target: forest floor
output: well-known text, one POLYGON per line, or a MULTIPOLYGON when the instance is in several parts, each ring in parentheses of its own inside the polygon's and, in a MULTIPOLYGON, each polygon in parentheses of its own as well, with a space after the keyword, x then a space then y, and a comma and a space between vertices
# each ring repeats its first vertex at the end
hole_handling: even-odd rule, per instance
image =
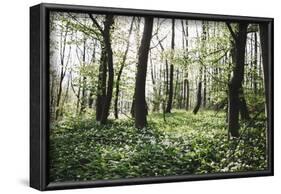
POLYGON ((266 160, 266 140, 264 116, 256 119, 254 124, 249 125, 241 123, 241 137, 238 139, 229 139, 227 135, 227 127, 224 112, 218 112, 206 110, 200 111, 195 116, 191 111, 175 110, 170 114, 166 114, 166 123, 163 119, 163 114, 157 113, 151 113, 148 117, 149 127, 143 130, 139 130, 134 127, 134 123, 132 119, 111 120, 108 124, 103 126, 96 123, 92 116, 82 118, 70 117, 62 121, 51 127, 50 136, 49 149, 50 181, 54 182, 111 179, 137 177, 165 176, 189 174, 216 173, 221 172, 256 171, 266 169, 267 165, 266 160))

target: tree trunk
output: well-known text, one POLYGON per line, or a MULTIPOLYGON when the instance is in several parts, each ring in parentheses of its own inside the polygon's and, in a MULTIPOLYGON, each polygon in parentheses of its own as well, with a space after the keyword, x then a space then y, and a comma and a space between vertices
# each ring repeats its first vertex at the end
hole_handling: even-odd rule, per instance
POLYGON ((56 112, 55 119, 57 120, 60 114, 60 104, 62 92, 62 83, 64 78, 63 71, 64 71, 63 69, 63 65, 62 63, 61 71, 60 75, 59 86, 57 94, 56 108, 56 112))
POLYGON ((79 113, 80 101, 82 100, 80 100, 81 86, 81 79, 79 76, 78 86, 77 97, 76 108, 76 112, 77 116, 79 113))
POLYGON ((206 67, 202 68, 204 69, 203 82, 204 83, 203 90, 203 107, 206 108, 206 107, 207 101, 206 103, 207 99, 207 76, 206 78, 207 74, 206 76, 207 72, 206 67))
POLYGON ((113 90, 114 77, 113 60, 113 54, 111 46, 110 31, 112 25, 114 21, 113 19, 113 15, 106 15, 106 19, 104 23, 103 39, 104 39, 105 48, 107 55, 107 62, 108 72, 107 89, 105 98, 105 102, 103 108, 101 119, 101 124, 106 124, 109 114, 113 90))
MULTIPOLYGON (((62 84, 66 73, 65 62, 65 52, 66 48, 67 40, 68 31, 69 23, 68 24, 67 22, 65 31, 63 34, 63 28, 60 35, 61 40, 59 41, 61 42, 60 47, 60 66, 61 64, 60 73, 59 87, 58 89, 56 105, 56 110, 55 119, 57 120, 60 114, 60 104, 62 92, 62 88, 63 86, 62 84)), ((70 56, 69 54, 68 58, 70 56)))
MULTIPOLYGON (((174 69, 173 60, 170 65, 170 73, 169 88, 169 92, 168 101, 166 109, 166 113, 171 113, 173 97, 173 75, 174 69)), ((176 20, 172 19, 172 34, 171 47, 172 53, 173 51, 174 53, 175 37, 175 21, 176 20)), ((172 54, 172 60, 173 58, 173 53, 172 54)))
POLYGON ((123 56, 120 69, 118 72, 117 77, 116 84, 116 88, 114 104, 114 115, 117 120, 118 118, 118 104, 120 88, 120 83, 121 77, 123 70, 124 67, 126 62, 127 56, 128 50, 129 52, 130 43, 130 39, 133 27, 134 21, 134 16, 133 18, 129 29, 129 33, 127 38, 127 42, 126 49, 123 56))
POLYGON ((254 90, 254 94, 257 95, 257 74, 258 76, 257 68, 258 64, 257 63, 258 59, 257 50, 258 46, 257 45, 257 32, 255 32, 254 37, 254 42, 255 40, 254 45, 254 81, 253 79, 254 83, 253 82, 254 90))
MULTIPOLYGON (((91 108, 92 108, 94 100, 94 88, 95 87, 91 86, 88 99, 88 107, 91 108)), ((97 41, 95 38, 94 42, 94 46, 92 56, 92 64, 95 64, 96 60, 96 49, 97 41)))
POLYGON ((63 116, 64 109, 63 109, 65 102, 67 102, 69 96, 69 92, 70 78, 69 80, 68 78, 67 83, 65 94, 63 99, 61 103, 61 108, 60 115, 58 116, 63 116))
POLYGON ((248 24, 244 23, 240 23, 239 25, 238 23, 238 29, 237 34, 233 32, 230 25, 228 25, 229 28, 234 40, 233 45, 234 49, 233 62, 234 67, 233 68, 233 75, 230 81, 229 86, 229 94, 228 99, 229 97, 228 106, 228 121, 229 133, 230 133, 232 137, 239 137, 239 127, 240 129, 239 120, 239 112, 241 104, 240 101, 239 94, 241 94, 243 78, 244 76, 245 50, 247 35, 247 28, 248 24))
POLYGON ((179 94, 180 96, 178 89, 179 91, 180 86, 179 85, 179 69, 177 69, 176 72, 176 80, 174 90, 174 94, 173 98, 174 100, 174 104, 172 104, 172 106, 176 106, 176 108, 179 104, 178 99, 179 94))
POLYGON ((249 120, 250 118, 249 112, 245 98, 243 88, 241 88, 240 92, 239 96, 240 94, 240 115, 242 120, 249 120))
MULTIPOLYGON (((86 105, 86 80, 87 82, 86 78, 87 79, 85 75, 83 75, 82 82, 82 91, 81 102, 80 113, 83 113, 85 111, 86 105)), ((82 61, 82 67, 85 67, 86 59, 86 40, 84 40, 83 46, 82 61)))
POLYGON ((259 25, 260 29, 261 50, 262 50, 262 61, 263 65, 264 79, 265 95, 266 101, 266 108, 267 122, 268 120, 267 126, 268 128, 269 122, 269 68, 270 64, 269 57, 269 50, 272 48, 269 48, 269 27, 267 23, 263 24, 261 24, 259 25))
POLYGON ((153 17, 145 17, 145 20, 143 34, 140 47, 138 53, 139 51, 138 60, 137 73, 135 87, 135 106, 134 104, 135 112, 135 126, 140 129, 141 129, 147 126, 147 121, 146 116, 147 108, 145 98, 145 86, 146 80, 147 66, 148 56, 152 34, 153 26, 153 17))
POLYGON ((186 79, 186 110, 189 110, 189 81, 190 80, 186 79))
POLYGON ((97 91, 96 108, 96 121, 100 122, 102 117, 102 113, 103 109, 105 96, 106 94, 106 80, 107 75, 106 73, 107 69, 106 62, 107 64, 107 59, 105 49, 102 48, 101 55, 99 70, 98 82, 97 91))
POLYGON ((201 91, 202 89, 202 82, 200 81, 198 85, 197 98, 196 106, 195 107, 193 111, 194 114, 198 114, 197 113, 201 105, 202 97, 201 91))

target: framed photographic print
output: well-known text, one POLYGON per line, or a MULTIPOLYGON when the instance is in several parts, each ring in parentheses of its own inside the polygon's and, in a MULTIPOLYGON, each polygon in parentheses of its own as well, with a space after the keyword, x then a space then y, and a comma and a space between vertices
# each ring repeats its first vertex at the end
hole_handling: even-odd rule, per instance
POLYGON ((198 180, 262 176, 273 175, 273 18, 218 15, 129 9, 49 4, 40 4, 30 8, 30 186, 40 190, 66 189, 75 188, 198 180))

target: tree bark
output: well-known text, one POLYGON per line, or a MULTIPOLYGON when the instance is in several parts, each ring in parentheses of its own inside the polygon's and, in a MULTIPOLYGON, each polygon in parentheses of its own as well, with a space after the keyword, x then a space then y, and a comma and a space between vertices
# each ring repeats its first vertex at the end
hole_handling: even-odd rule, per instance
POLYGON ((68 24, 67 22, 65 31, 63 34, 63 28, 60 35, 61 40, 60 41, 60 64, 61 68, 60 69, 60 73, 59 86, 57 94, 56 109, 55 119, 57 120, 60 115, 60 104, 62 93, 62 89, 63 85, 62 84, 66 73, 65 62, 65 53, 67 41, 67 37, 68 33, 69 23, 68 24))
POLYGON ((96 105, 96 120, 100 122, 102 124, 106 124, 108 119, 111 102, 113 90, 114 77, 113 60, 113 54, 112 50, 111 45, 110 31, 114 21, 113 15, 106 15, 105 18, 103 30, 102 28, 91 14, 89 14, 90 19, 92 20, 93 24, 100 32, 102 36, 101 47, 102 47, 101 52, 101 57, 99 71, 98 85, 96 105), (108 72, 108 79, 107 76, 107 70, 108 72))
POLYGON ((113 90, 114 77, 113 60, 113 54, 112 50, 111 45, 110 33, 111 27, 114 21, 113 19, 113 15, 106 15, 106 18, 104 24, 104 28, 103 35, 106 53, 107 55, 107 60, 108 74, 107 89, 105 98, 105 102, 103 108, 101 119, 101 124, 106 124, 109 114, 113 90))
POLYGON ((239 93, 240 99, 240 115, 242 120, 249 120, 250 118, 249 112, 245 98, 243 88, 240 89, 240 95, 239 93))
POLYGON ((238 23, 238 32, 234 33, 229 23, 228 26, 234 40, 233 43, 234 50, 233 61, 233 75, 230 81, 229 86, 229 94, 228 99, 229 97, 228 106, 228 122, 229 132, 232 137, 239 137, 239 127, 240 129, 239 120, 239 112, 241 104, 241 101, 239 97, 239 94, 241 94, 243 78, 244 78, 245 49, 247 36, 247 28, 248 24, 244 23, 240 23, 239 25, 238 23))
MULTIPOLYGON (((168 101, 166 109, 166 113, 171 113, 173 97, 173 77, 174 69, 173 60, 170 65, 170 73, 169 88, 169 92, 168 101)), ((171 47, 172 53, 173 51, 174 53, 175 37, 175 19, 172 19, 172 32, 171 47)), ((172 61, 173 59, 173 53, 172 54, 172 61)))
POLYGON ((267 127, 269 124, 269 64, 270 66, 269 57, 269 27, 267 23, 265 23, 259 25, 260 29, 261 51, 262 49, 262 61, 263 65, 264 79, 265 95, 266 101, 266 108, 267 122, 268 120, 267 127))
MULTIPOLYGON (((91 86, 88 99, 88 107, 91 108, 92 108, 94 100, 94 88, 95 87, 91 86)), ((97 41, 95 38, 94 42, 94 46, 92 56, 92 64, 95 64, 96 60, 96 49, 97 41)))
POLYGON ((102 113, 104 104, 104 100, 106 95, 106 79, 107 75, 106 73, 107 69, 106 62, 107 64, 107 59, 105 49, 103 48, 102 47, 101 56, 99 70, 98 82, 97 91, 96 108, 96 121, 100 122, 102 117, 102 113))
MULTIPOLYGON (((86 107, 86 83, 87 79, 85 75, 83 75, 82 82, 82 86, 81 101, 80 114, 84 112, 86 107)), ((85 67, 86 59, 86 40, 84 40, 83 45, 82 61, 82 67, 85 67)))
POLYGON ((202 89, 202 82, 200 81, 198 85, 197 98, 196 106, 195 107, 193 111, 194 114, 198 114, 197 113, 201 105, 202 97, 201 91, 202 89))
POLYGON ((146 116, 147 108, 145 98, 145 87, 147 68, 148 55, 150 46, 151 36, 152 38, 153 22, 153 17, 145 17, 144 27, 143 34, 140 47, 139 50, 137 72, 135 88, 135 106, 134 104, 135 112, 135 127, 141 129, 147 126, 147 120, 146 116))
POLYGON ((253 85, 254 89, 254 93, 256 96, 258 91, 256 90, 258 89, 257 86, 257 74, 258 76, 257 68, 258 64, 257 63, 258 59, 257 50, 258 46, 257 45, 257 32, 254 32, 254 42, 255 40, 254 45, 254 78, 253 82, 254 81, 253 85))
POLYGON ((189 89, 189 81, 190 80, 186 79, 186 110, 189 110, 189 92, 190 94, 189 89))
POLYGON ((126 62, 127 56, 129 50, 130 44, 130 39, 133 27, 134 21, 134 17, 133 17, 129 30, 129 34, 128 34, 126 47, 122 60, 120 68, 117 75, 116 84, 116 88, 114 104, 114 114, 116 119, 118 119, 118 104, 120 88, 120 82, 122 73, 126 62))
POLYGON ((206 107, 207 101, 206 103, 207 99, 207 79, 206 75, 207 77, 206 73, 207 75, 206 68, 207 67, 202 68, 204 69, 203 82, 204 83, 203 86, 204 84, 203 89, 203 107, 206 108, 206 107))

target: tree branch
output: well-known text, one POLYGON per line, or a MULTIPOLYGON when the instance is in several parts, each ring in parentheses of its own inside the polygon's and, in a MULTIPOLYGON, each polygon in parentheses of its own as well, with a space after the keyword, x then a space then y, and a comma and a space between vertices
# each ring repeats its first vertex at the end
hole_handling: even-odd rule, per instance
MULTIPOLYGON (((80 31, 89 36, 95 39, 100 41, 99 38, 100 34, 99 34, 92 29, 80 22, 77 18, 72 15, 73 14, 68 13, 69 16, 79 24, 76 24, 76 25, 80 25, 80 27, 82 27, 86 30, 82 30, 80 29, 77 31, 80 31), (91 32, 97 36, 95 37, 90 33, 88 33, 91 32), (89 32, 86 31, 87 29, 89 32)), ((71 25, 75 25, 75 24, 71 24, 70 22, 71 25)))
POLYGON ((237 38, 236 35, 233 30, 229 22, 226 22, 226 24, 234 40, 236 41, 237 38))
POLYGON ((150 50, 151 50, 161 44, 161 42, 162 42, 166 39, 168 34, 165 36, 164 36, 160 41, 158 36, 157 35, 158 43, 151 47, 150 46, 150 50))
POLYGON ((103 34, 103 30, 97 21, 93 16, 92 14, 89 14, 89 16, 92 21, 101 33, 103 34))

